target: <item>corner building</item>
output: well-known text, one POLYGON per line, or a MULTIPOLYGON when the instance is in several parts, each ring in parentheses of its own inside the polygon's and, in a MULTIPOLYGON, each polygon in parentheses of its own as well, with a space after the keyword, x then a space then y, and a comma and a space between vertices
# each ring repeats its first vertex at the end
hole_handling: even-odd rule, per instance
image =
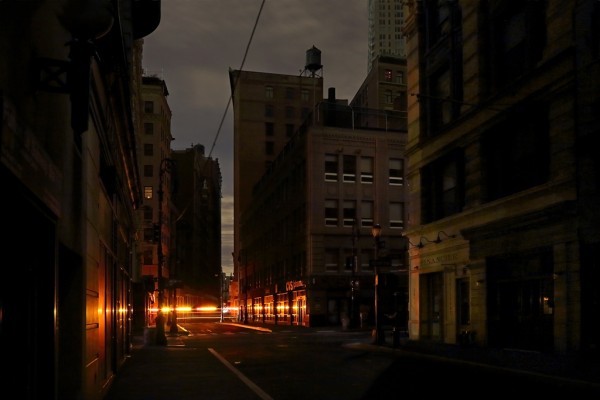
POLYGON ((407 1, 405 9, 405 33, 407 37, 408 93, 408 142, 407 146, 410 219, 406 233, 411 243, 409 251, 410 339, 569 354, 597 354, 600 335, 598 326, 600 266, 596 252, 600 245, 598 156, 591 149, 591 140, 600 134, 598 114, 600 37, 598 23, 600 3, 594 0, 567 2, 555 0, 514 2, 500 0, 460 1, 407 1))
POLYGON ((336 100, 331 89, 330 98, 320 104, 277 156, 268 170, 255 185, 250 203, 242 215, 241 226, 240 292, 241 320, 312 326, 343 325, 351 323, 372 326, 375 320, 374 299, 375 276, 379 275, 379 315, 407 309, 406 245, 402 233, 404 221, 404 197, 403 172, 397 167, 404 164, 405 130, 365 129, 356 123, 362 118, 348 107, 346 102, 336 100), (376 251, 370 229, 376 224, 381 224, 386 245, 376 251))

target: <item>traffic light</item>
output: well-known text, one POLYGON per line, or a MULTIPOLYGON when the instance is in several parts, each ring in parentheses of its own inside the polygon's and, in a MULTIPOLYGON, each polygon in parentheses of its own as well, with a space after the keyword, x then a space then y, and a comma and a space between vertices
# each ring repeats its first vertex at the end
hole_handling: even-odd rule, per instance
POLYGON ((154 242, 158 243, 160 240, 161 234, 160 229, 160 225, 158 224, 153 224, 153 238, 154 242))

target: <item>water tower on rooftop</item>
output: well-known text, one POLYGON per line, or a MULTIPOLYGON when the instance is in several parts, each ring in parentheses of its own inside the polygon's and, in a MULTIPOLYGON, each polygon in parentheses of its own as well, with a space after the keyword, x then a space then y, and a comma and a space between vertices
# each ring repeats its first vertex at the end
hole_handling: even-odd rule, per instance
POLYGON ((305 68, 303 72, 303 75, 308 72, 311 77, 322 77, 322 70, 323 66, 321 63, 321 51, 313 45, 312 47, 306 51, 306 61, 305 68))

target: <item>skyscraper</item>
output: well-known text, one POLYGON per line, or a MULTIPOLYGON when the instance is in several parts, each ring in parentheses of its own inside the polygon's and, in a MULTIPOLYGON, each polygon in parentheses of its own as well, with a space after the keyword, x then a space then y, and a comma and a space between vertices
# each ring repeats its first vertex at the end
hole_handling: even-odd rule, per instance
POLYGON ((403 4, 402 0, 369 0, 368 7, 368 71, 370 71, 374 60, 379 56, 387 56, 401 58, 406 58, 406 49, 405 40, 402 33, 403 19, 403 4))

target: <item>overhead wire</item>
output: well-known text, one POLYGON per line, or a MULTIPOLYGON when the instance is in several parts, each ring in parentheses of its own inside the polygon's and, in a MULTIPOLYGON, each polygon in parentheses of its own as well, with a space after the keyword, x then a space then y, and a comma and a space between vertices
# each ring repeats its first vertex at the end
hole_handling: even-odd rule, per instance
MULTIPOLYGON (((210 150, 208 156, 210 158, 215 146, 219 136, 226 116, 228 112, 230 106, 232 102, 233 94, 237 86, 238 78, 235 81, 224 112, 220 121, 219 126, 210 150)), ((245 63, 253 38, 255 32, 266 0, 263 0, 260 7, 248 42, 245 51, 239 70, 241 72, 245 63)))

